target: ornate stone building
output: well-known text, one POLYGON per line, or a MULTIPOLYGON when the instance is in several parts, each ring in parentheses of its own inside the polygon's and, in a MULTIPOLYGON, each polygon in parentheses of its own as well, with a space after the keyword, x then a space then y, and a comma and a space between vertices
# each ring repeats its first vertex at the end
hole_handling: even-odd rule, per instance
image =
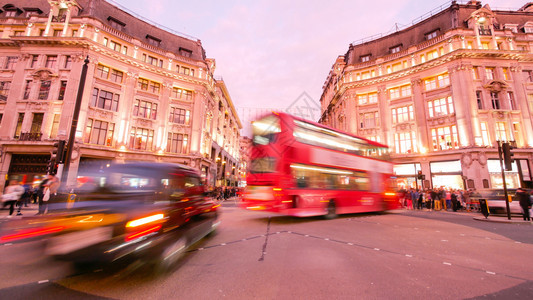
POLYGON ((351 133, 389 145, 393 161, 397 163, 395 170, 400 186, 424 187, 483 188, 499 188, 503 186, 498 151, 498 141, 515 141, 513 170, 505 173, 508 187, 531 186, 531 164, 533 157, 533 125, 532 121, 533 101, 533 2, 513 11, 494 10, 478 1, 452 1, 449 6, 445 6, 408 27, 389 34, 351 44, 346 54, 337 58, 324 85, 321 100, 322 115, 320 122, 351 133), (417 180, 419 170, 425 176, 425 180, 417 180))
POLYGON ((201 171, 208 184, 237 185, 237 177, 232 171, 239 163, 239 141, 241 124, 223 80, 214 78, 215 61, 206 57, 200 40, 159 27, 144 19, 103 0, 0 0, 0 177, 17 176, 29 182, 38 181, 45 172, 54 141, 68 140, 84 61, 88 56, 89 62, 71 159, 69 182, 73 183, 80 168, 86 165, 104 165, 111 161, 141 160, 174 162, 186 164, 201 171))

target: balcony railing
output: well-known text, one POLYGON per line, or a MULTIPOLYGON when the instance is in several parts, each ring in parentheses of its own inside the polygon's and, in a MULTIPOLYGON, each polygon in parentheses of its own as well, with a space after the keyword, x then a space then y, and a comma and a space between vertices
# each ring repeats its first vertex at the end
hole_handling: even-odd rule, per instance
POLYGON ((19 137, 19 141, 41 141, 42 135, 42 133, 36 133, 26 132, 22 132, 19 137))

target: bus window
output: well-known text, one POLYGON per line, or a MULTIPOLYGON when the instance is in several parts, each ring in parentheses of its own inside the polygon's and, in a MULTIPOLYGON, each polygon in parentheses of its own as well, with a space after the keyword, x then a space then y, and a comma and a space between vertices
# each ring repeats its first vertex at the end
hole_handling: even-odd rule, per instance
POLYGON ((253 173, 272 173, 276 171, 276 159, 273 157, 264 157, 260 158, 252 159, 251 164, 250 172, 253 173))
POLYGON ((252 122, 253 138, 253 145, 267 145, 276 141, 277 133, 281 132, 280 122, 279 117, 274 115, 270 115, 262 119, 252 122))

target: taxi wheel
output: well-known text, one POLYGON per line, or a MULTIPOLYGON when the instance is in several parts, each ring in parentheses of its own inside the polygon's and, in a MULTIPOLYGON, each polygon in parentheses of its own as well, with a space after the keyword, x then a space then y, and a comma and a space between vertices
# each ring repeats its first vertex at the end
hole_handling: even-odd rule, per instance
POLYGON ((325 219, 333 219, 337 217, 335 201, 334 200, 330 200, 327 207, 327 212, 325 216, 325 219))
POLYGON ((154 270, 156 274, 163 274, 167 273, 173 269, 173 268, 184 254, 187 247, 187 241, 185 237, 180 237, 179 239, 173 242, 165 248, 159 256, 155 263, 154 270))

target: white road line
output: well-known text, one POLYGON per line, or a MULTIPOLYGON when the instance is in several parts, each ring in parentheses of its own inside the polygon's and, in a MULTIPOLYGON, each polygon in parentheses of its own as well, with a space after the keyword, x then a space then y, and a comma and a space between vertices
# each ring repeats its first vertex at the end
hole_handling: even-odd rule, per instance
POLYGON ((452 264, 448 262, 443 262, 444 265, 450 265, 451 267, 452 264))
POLYGON ((349 245, 353 245, 353 243, 346 243, 349 245))
POLYGON ((441 240, 441 242, 448 242, 448 240, 441 240))
POLYGON ((49 280, 42 280, 37 282, 39 283, 37 284, 41 284, 49 282, 49 280))
POLYGON ((495 275, 496 273, 495 272, 487 271, 485 272, 488 274, 495 275))
POLYGON ((227 244, 225 243, 220 244, 223 246, 224 246, 227 244))
POLYGON ((374 248, 374 250, 379 251, 381 250, 378 248, 374 248))
POLYGON ((412 255, 408 254, 404 255, 407 257, 414 257, 412 255))

